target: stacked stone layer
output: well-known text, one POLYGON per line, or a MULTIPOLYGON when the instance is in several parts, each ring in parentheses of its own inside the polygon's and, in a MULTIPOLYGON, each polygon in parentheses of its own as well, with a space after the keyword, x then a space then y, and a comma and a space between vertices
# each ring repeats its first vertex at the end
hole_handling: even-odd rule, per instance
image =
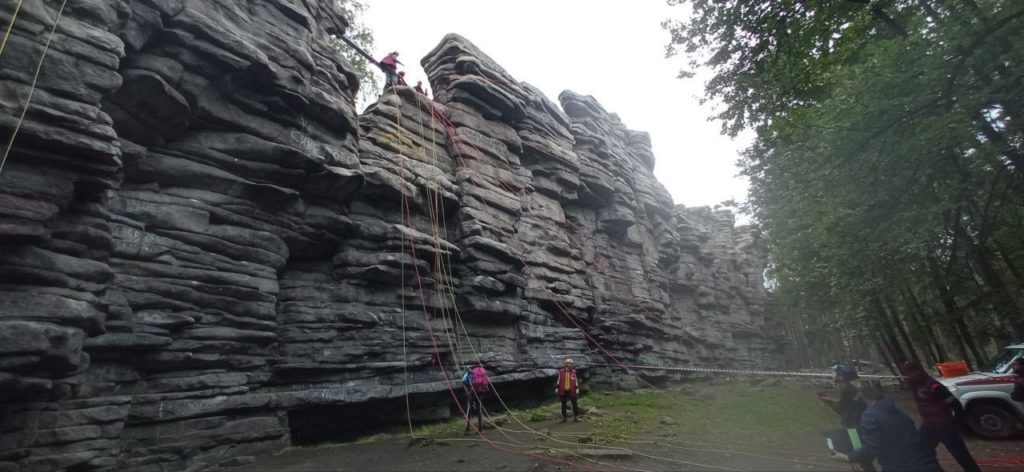
MULTIPOLYGON (((63 1, 24 2, 0 61, 0 142, 18 128, 14 149, 0 175, 0 470, 186 470, 213 465, 306 435, 318 411, 412 399, 415 419, 424 421, 456 414, 445 380, 467 362, 487 363, 500 390, 550 379, 560 358, 571 354, 609 363, 587 338, 594 338, 616 358, 629 363, 753 366, 777 354, 750 232, 735 228, 730 214, 677 207, 652 173, 654 160, 648 135, 630 130, 592 98, 565 91, 556 105, 460 36, 448 35, 422 62, 437 95, 433 101, 399 86, 359 115, 355 113, 356 74, 331 45, 330 34, 343 34, 348 23, 321 2, 290 0, 176 0, 72 1, 62 13, 24 123, 18 120, 31 89, 32 76, 63 1)), ((0 11, 13 11, 16 1, 0 0, 0 11)))

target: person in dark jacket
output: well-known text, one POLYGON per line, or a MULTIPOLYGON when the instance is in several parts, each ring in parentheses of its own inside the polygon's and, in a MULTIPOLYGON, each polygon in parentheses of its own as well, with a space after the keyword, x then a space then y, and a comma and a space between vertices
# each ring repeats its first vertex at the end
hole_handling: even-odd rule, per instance
POLYGON ((840 422, 844 428, 856 428, 860 421, 860 416, 866 408, 865 402, 860 398, 857 386, 855 382, 859 377, 855 368, 847 364, 839 364, 834 367, 834 382, 838 390, 839 397, 837 401, 829 395, 819 395, 819 399, 836 412, 840 417, 840 422))
POLYGON ((1024 402, 1024 358, 1016 358, 1011 364, 1011 371, 1015 374, 1014 385, 1014 389, 1011 395, 1012 399, 1019 402, 1024 402))
MULTIPOLYGON (((834 367, 833 381, 838 390, 838 401, 825 394, 820 395, 819 399, 827 405, 840 416, 840 422, 843 429, 829 432, 828 436, 834 441, 833 446, 839 453, 850 453, 853 449, 853 437, 859 437, 858 428, 862 414, 866 408, 866 404, 861 397, 856 383, 859 378, 856 368, 848 364, 840 363, 834 367)), ((875 472, 873 461, 869 460, 859 464, 862 470, 866 472, 875 472)))
POLYGON ((958 430, 959 420, 964 413, 962 405, 945 386, 927 374, 919 362, 912 360, 906 362, 901 369, 915 400, 922 420, 919 429, 922 439, 927 447, 934 450, 940 441, 965 472, 980 472, 980 468, 974 459, 958 430))
POLYGON ((861 463, 877 460, 883 471, 930 472, 941 471, 934 448, 928 448, 915 428, 913 420, 899 409, 890 401, 884 399, 881 386, 877 381, 868 381, 861 386, 861 394, 869 403, 868 407, 861 416, 860 429, 861 447, 848 454, 836 453, 836 457, 850 462, 861 463))

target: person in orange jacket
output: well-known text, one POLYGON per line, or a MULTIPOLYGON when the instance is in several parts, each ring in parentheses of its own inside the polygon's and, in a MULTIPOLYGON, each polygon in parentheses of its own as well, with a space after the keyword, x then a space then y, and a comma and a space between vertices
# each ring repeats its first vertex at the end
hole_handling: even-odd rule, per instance
POLYGON ((577 399, 579 391, 578 379, 574 361, 566 358, 563 369, 559 369, 558 380, 555 391, 561 400, 561 409, 563 418, 562 422, 566 422, 568 418, 567 411, 567 404, 571 401, 572 405, 574 421, 579 421, 579 412, 577 399))

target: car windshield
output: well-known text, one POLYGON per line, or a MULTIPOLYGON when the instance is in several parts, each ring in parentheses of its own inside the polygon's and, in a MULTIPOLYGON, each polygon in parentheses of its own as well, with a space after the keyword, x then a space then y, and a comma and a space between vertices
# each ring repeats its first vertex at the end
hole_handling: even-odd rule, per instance
POLYGON ((989 363, 989 371, 994 373, 1003 374, 1008 372, 1010 363, 1017 357, 1021 356, 1022 351, 1018 349, 1004 349, 989 363))

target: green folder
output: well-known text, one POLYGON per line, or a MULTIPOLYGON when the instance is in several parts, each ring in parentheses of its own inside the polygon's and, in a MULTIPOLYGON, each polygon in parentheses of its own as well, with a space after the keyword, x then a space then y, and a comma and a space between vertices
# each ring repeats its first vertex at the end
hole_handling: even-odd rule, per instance
POLYGON ((850 442, 854 450, 862 448, 862 444, 856 429, 851 428, 846 430, 849 436, 850 442))

